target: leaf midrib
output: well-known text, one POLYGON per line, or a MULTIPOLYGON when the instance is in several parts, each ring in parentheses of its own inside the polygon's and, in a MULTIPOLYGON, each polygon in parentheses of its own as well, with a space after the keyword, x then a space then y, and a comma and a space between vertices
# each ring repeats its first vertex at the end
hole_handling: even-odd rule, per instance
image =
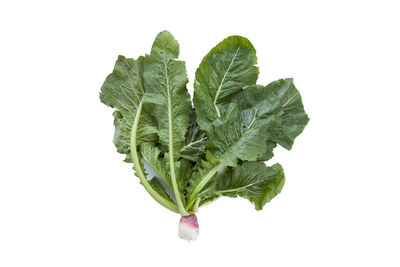
MULTIPOLYGON (((137 94, 134 89, 134 85, 132 80, 126 68, 125 67, 123 68, 125 72, 127 77, 128 77, 130 85, 131 85, 131 89, 136 97, 138 101, 138 105, 141 101, 141 100, 137 94)), ((137 107, 139 106, 135 105, 134 101, 132 101, 135 106, 135 108, 139 108, 137 107)), ((139 79, 139 77, 138 72, 134 72, 137 73, 139 79)), ((126 95, 124 91, 122 90, 124 94, 125 95, 126 95)), ((143 86, 142 89, 143 91, 143 86)), ((140 79, 139 80, 140 82, 140 79)))
POLYGON ((249 187, 259 183, 264 182, 264 180, 260 180, 246 185, 244 186, 243 186, 231 189, 217 191, 213 194, 220 194, 233 192, 238 191, 242 189, 245 189, 249 187))
POLYGON ((240 49, 240 46, 236 51, 234 56, 231 61, 230 64, 225 72, 220 84, 218 88, 214 99, 213 104, 216 110, 218 118, 219 117, 221 117, 219 110, 216 104, 217 104, 217 100, 221 91, 222 87, 223 84, 227 74, 229 72, 232 65, 240 49))
POLYGON ((165 57, 165 50, 163 55, 164 59, 163 61, 165 70, 166 81, 168 101, 168 116, 169 138, 169 154, 170 152, 169 158, 171 177, 171 181, 176 201, 179 211, 182 215, 187 215, 187 213, 183 205, 180 194, 176 179, 175 169, 174 156, 174 142, 173 135, 172 110, 171 95, 170 88, 170 84, 168 70, 168 66, 167 61, 165 57))
POLYGON ((138 155, 136 141, 136 136, 140 119, 142 108, 142 102, 140 102, 137 111, 131 130, 130 143, 132 161, 138 177, 145 188, 150 195, 159 203, 165 207, 171 210, 171 211, 178 212, 177 206, 169 200, 159 195, 157 191, 150 185, 145 174, 141 167, 138 155))
POLYGON ((179 150, 182 152, 189 148, 194 146, 196 144, 207 140, 207 138, 202 138, 199 140, 195 141, 188 144, 181 148, 183 149, 179 150))
MULTIPOLYGON (((253 120, 249 126, 247 126, 245 121, 244 118, 242 118, 244 123, 246 126, 245 130, 241 132, 240 133, 240 137, 237 132, 236 130, 235 133, 237 138, 228 148, 225 152, 218 157, 218 159, 223 158, 228 152, 233 154, 232 148, 238 144, 243 138, 243 137, 252 127, 252 125, 256 116, 255 116, 253 120)), ((236 154, 235 157, 237 157, 236 154)), ((260 119, 259 117, 258 119, 260 119)))

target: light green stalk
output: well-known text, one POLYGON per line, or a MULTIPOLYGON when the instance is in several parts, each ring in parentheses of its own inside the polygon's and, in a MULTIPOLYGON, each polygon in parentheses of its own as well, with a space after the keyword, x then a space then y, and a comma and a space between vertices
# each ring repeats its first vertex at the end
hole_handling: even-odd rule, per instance
POLYGON ((214 175, 218 170, 222 163, 218 162, 202 179, 197 185, 194 189, 190 196, 188 200, 188 205, 187 203, 186 209, 189 210, 193 205, 196 201, 197 197, 197 195, 209 181, 214 175))
POLYGON ((172 118, 172 108, 170 90, 169 86, 169 82, 167 66, 164 59, 164 62, 167 80, 168 102, 168 108, 169 130, 169 159, 170 167, 171 181, 176 202, 179 212, 182 216, 186 216, 190 214, 185 210, 185 209, 182 202, 180 192, 177 183, 175 170, 174 151, 173 129, 172 118))
POLYGON ((177 213, 179 212, 176 204, 166 199, 160 195, 154 189, 149 183, 145 175, 141 166, 139 157, 138 156, 136 140, 136 136, 141 114, 142 108, 142 103, 141 101, 136 112, 136 116, 131 130, 131 136, 130 143, 131 153, 132 159, 136 173, 142 184, 150 195, 160 204, 170 210, 177 213))

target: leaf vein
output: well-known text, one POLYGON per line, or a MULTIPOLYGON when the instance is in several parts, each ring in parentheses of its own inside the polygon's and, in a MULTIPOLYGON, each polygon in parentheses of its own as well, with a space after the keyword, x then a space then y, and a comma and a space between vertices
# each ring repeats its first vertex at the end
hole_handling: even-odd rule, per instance
POLYGON ((221 91, 223 84, 227 74, 230 70, 230 67, 231 69, 233 63, 236 58, 240 48, 237 48, 236 52, 231 61, 230 64, 225 72, 218 88, 214 99, 213 104, 216 110, 218 118, 219 117, 221 117, 220 111, 219 110, 217 106, 217 100, 221 91))

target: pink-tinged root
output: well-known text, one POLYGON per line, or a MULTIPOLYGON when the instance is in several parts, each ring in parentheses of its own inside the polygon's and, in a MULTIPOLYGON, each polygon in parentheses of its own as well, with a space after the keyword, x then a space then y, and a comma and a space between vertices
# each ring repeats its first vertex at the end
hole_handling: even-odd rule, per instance
POLYGON ((178 236, 182 239, 189 241, 193 240, 197 240, 197 238, 199 234, 199 227, 196 215, 195 214, 191 214, 191 215, 181 217, 181 219, 179 223, 179 229, 178 236))

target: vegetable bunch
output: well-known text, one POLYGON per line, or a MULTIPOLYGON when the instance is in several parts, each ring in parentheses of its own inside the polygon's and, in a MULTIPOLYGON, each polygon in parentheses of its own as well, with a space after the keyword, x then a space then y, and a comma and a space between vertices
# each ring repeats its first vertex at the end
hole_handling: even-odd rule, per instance
POLYGON ((304 110, 300 95, 293 83, 293 79, 281 79, 264 86, 256 84, 259 73, 255 48, 246 38, 239 36, 228 37, 212 49, 203 59, 195 74, 193 106, 187 88, 188 79, 184 61, 178 60, 179 44, 169 32, 163 31, 157 35, 149 55, 142 56, 136 59, 119 56, 115 64, 113 72, 107 77, 101 89, 100 98, 103 103, 115 109, 113 114, 115 129, 114 142, 118 152, 126 155, 125 162, 133 163, 136 174, 147 191, 157 202, 166 208, 181 215, 179 237, 189 240, 196 240, 198 233, 198 225, 195 213, 203 206, 223 196, 247 198, 259 210, 280 192, 285 180, 283 169, 279 163, 268 167, 263 163, 273 157, 273 150, 278 144, 287 149, 291 149, 295 138, 302 132, 309 119, 304 110), (159 177, 147 177, 143 162, 147 162, 159 177))

